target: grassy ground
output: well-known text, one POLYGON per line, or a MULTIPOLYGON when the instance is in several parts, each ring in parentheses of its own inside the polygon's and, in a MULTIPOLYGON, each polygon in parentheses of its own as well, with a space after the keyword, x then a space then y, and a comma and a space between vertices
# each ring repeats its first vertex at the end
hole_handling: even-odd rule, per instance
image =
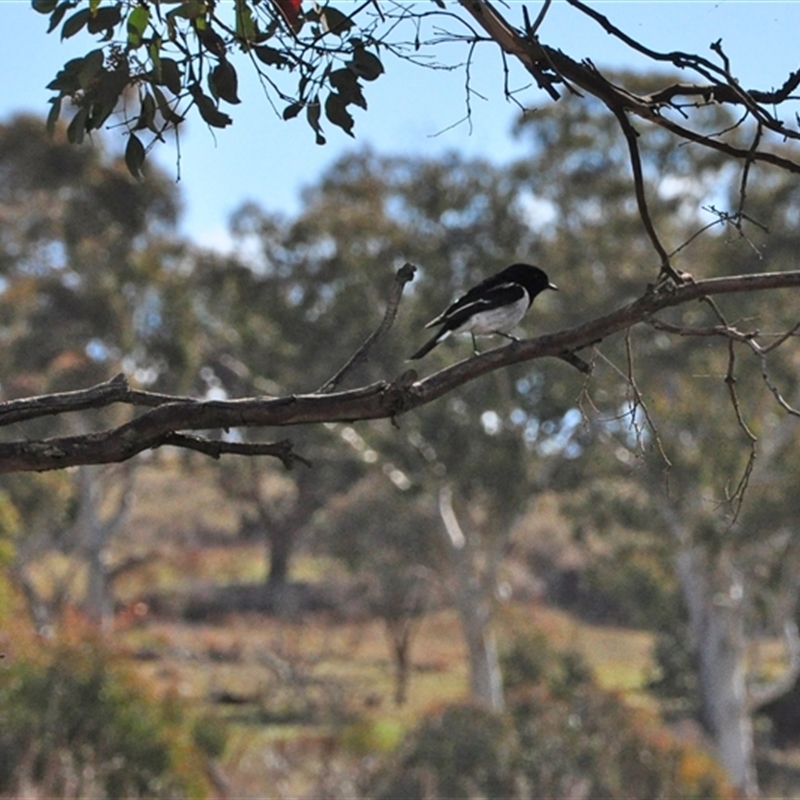
MULTIPOLYGON (((236 538, 242 506, 223 494, 215 465, 200 461, 188 471, 178 463, 161 462, 137 471, 135 508, 124 536, 116 537, 112 555, 115 561, 145 554, 147 558, 115 581, 115 596, 125 609, 117 615, 115 638, 121 643, 125 659, 160 694, 178 695, 187 701, 197 717, 225 720, 229 741, 219 765, 229 795, 237 797, 307 797, 331 787, 330 794, 346 794, 347 773, 377 752, 392 750, 406 730, 427 714, 468 696, 468 674, 460 623, 454 611, 445 608, 422 619, 414 637, 408 701, 399 707, 394 704, 394 666, 382 622, 374 619, 341 620, 319 613, 294 622, 254 614, 234 613, 210 622, 188 623, 175 613, 181 604, 149 605, 142 598, 181 598, 201 587, 259 583, 265 579, 267 561, 261 542, 242 542, 236 538)), ((584 624, 566 614, 532 602, 510 602, 498 606, 496 621, 501 645, 542 630, 555 646, 575 648, 585 656, 604 686, 636 691, 649 670, 650 636, 633 631, 605 629, 584 624)), ((349 579, 338 562, 300 554, 292 563, 292 580, 315 582, 349 579)), ((42 566, 42 581, 55 569, 68 570, 68 563, 42 566)), ((80 596, 80 574, 75 574, 76 592, 80 596)))
MULTIPOLYGON (((320 786, 346 781, 345 766, 353 767, 370 754, 393 749, 406 730, 427 714, 468 696, 468 675, 460 624, 454 611, 444 609, 421 620, 412 648, 413 666, 407 703, 395 706, 393 665, 382 624, 375 620, 340 622, 320 614, 296 623, 252 614, 233 614, 212 624, 187 624, 179 620, 141 618, 120 636, 137 671, 161 692, 182 695, 199 714, 223 718, 228 726, 228 745, 219 767, 235 797, 306 797, 320 791, 320 786)), ((542 631, 555 646, 576 648, 587 660, 603 685, 639 696, 650 667, 650 636, 641 632, 586 625, 564 613, 535 603, 508 603, 498 608, 497 621, 501 643, 542 631)), ((247 547, 240 556, 247 559, 247 547)))

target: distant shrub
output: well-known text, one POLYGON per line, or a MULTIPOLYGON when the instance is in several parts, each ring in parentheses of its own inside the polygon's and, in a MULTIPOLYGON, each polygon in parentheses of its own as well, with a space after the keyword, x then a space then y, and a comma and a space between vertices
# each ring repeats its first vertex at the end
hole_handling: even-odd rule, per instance
POLYGON ((180 729, 180 709, 173 703, 157 703, 129 676, 120 671, 101 642, 91 638, 72 637, 47 643, 15 655, 8 666, 0 672, 0 793, 16 797, 31 792, 38 796, 66 798, 169 798, 201 797, 206 795, 202 756, 180 729))
POLYGON ((561 652, 554 649, 548 642, 545 634, 534 634, 516 638, 509 646, 502 649, 500 658, 504 687, 509 691, 523 685, 543 685, 555 696, 569 695, 573 691, 591 680, 590 669, 581 655, 573 651, 561 652))
POLYGON ((542 636, 516 643, 502 658, 507 682, 515 687, 508 692, 506 713, 501 716, 471 705, 455 705, 425 720, 409 734, 393 757, 373 775, 364 795, 379 800, 436 800, 456 797, 517 799, 547 797, 580 797, 628 800, 632 798, 679 797, 685 800, 692 798, 727 798, 736 797, 713 760, 701 751, 680 745, 654 715, 629 708, 620 696, 597 687, 579 656, 554 653, 542 636))
POLYGON ((222 756, 225 750, 228 738, 227 733, 227 728, 221 724, 218 718, 210 716, 203 716, 196 720, 192 728, 192 740, 197 747, 210 758, 218 758, 222 756))
POLYGON ((633 545, 617 547, 609 557, 592 559, 581 579, 587 594, 603 598, 606 609, 606 619, 620 624, 652 630, 663 625, 680 612, 680 593, 673 576, 665 566, 668 561, 661 552, 646 548, 639 550, 633 545))
POLYGON ((401 747, 394 763, 376 778, 366 795, 377 800, 432 800, 436 798, 518 798, 514 784, 518 748, 514 731, 508 718, 471 705, 453 705, 438 715, 427 719, 411 733, 401 747))
POLYGON ((630 709, 619 696, 587 683, 568 698, 556 698, 544 688, 526 687, 514 696, 509 705, 518 739, 519 757, 518 768, 526 781, 528 797, 562 797, 573 796, 615 798, 679 797, 683 798, 728 798, 736 796, 712 758, 695 747, 689 748, 678 743, 650 714, 630 709))

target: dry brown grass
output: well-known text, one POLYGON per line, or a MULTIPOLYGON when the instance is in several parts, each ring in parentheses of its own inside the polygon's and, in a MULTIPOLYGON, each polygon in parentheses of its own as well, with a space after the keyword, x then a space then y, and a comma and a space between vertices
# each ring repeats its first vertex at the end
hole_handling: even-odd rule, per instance
MULTIPOLYGON (((458 617, 449 609, 428 616, 421 622, 413 647, 413 667, 407 704, 398 708, 393 703, 393 669, 382 624, 374 620, 341 623, 320 614, 295 623, 254 614, 233 614, 213 625, 151 619, 121 635, 137 671, 162 692, 183 696, 199 714, 211 714, 227 721, 230 739, 220 766, 235 797, 317 797, 321 786, 336 784, 338 793, 358 768, 366 754, 392 748, 404 732, 424 716, 467 696, 469 679, 458 617)), ((649 638, 646 634, 581 624, 565 613, 536 604, 507 604, 497 612, 501 641, 543 630, 556 646, 573 647, 583 653, 605 686, 628 690, 640 688, 649 663, 649 638)))

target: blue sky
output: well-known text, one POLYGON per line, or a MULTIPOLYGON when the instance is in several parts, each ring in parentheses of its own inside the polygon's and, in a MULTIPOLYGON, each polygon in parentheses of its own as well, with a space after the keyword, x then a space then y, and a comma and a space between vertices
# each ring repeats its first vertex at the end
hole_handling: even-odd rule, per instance
MULTIPOLYGON (((291 213, 298 209, 301 188, 314 182, 323 169, 344 151, 367 144, 385 153, 415 154, 428 158, 452 149, 502 162, 522 153, 509 133, 517 108, 503 99, 503 70, 496 48, 489 44, 479 49, 472 67, 472 88, 487 100, 472 97, 472 124, 455 125, 466 112, 463 71, 431 71, 386 58, 386 74, 366 87, 369 111, 356 110, 355 140, 327 125, 328 145, 315 146, 312 133, 302 118, 286 123, 277 118, 245 64, 240 67, 240 105, 224 109, 235 119, 232 127, 212 133, 194 118, 183 137, 180 188, 184 201, 183 231, 204 244, 223 244, 229 215, 244 200, 255 200, 266 209, 291 213)), ((615 1, 592 3, 611 21, 653 49, 693 51, 713 57, 708 45, 720 38, 734 70, 746 87, 768 89, 781 84, 790 71, 800 68, 800 2, 674 0, 661 2, 615 1)), ((44 88, 63 62, 94 47, 89 37, 80 35, 62 44, 56 35, 46 35, 47 18, 32 12, 28 0, 0 0, 0 21, 6 33, 0 53, 0 73, 4 77, 0 103, 0 120, 21 110, 46 114, 49 92, 44 88)), ((645 67, 644 61, 628 52, 596 25, 563 2, 555 0, 540 30, 541 40, 578 58, 589 58, 600 66, 645 67)), ((169 174, 176 174, 174 154, 164 150, 156 159, 169 174)), ((532 88, 519 96, 528 105, 548 102, 543 94, 532 88)), ((513 23, 521 22, 521 5, 513 0, 504 11, 513 23)), ((512 86, 523 86, 530 81, 521 69, 512 74, 512 86)), ((458 63, 466 55, 452 45, 446 59, 458 63)), ((121 151, 125 140, 112 133, 108 145, 121 151)), ((531 1, 528 6, 534 17, 540 4, 531 1)))

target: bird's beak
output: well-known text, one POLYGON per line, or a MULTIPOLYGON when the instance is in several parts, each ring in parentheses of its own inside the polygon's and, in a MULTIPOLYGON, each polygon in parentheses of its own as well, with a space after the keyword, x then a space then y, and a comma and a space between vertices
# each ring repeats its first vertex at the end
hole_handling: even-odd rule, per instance
POLYGON ((549 282, 547 286, 547 288, 558 291, 558 287, 554 284, 551 282, 549 282))

